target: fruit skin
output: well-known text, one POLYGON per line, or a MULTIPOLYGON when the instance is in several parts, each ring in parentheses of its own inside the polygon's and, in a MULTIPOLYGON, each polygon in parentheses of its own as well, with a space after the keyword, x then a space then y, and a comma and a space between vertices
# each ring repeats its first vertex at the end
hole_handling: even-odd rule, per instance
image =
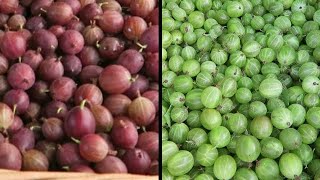
POLYGON ((258 178, 256 174, 253 170, 246 168, 242 168, 238 169, 234 177, 235 180, 243 180, 247 179, 254 180, 258 180, 258 178))
POLYGON ((274 98, 279 97, 282 92, 283 88, 282 89, 282 84, 279 80, 275 79, 273 79, 269 78, 262 81, 259 87, 260 94, 264 97, 270 99, 270 98, 274 98), (268 89, 269 88, 271 89, 268 89))
POLYGON ((139 39, 142 34, 147 28, 147 24, 144 19, 141 18, 137 16, 134 16, 127 18, 125 21, 123 29, 123 32, 126 37, 131 40, 139 39))
POLYGON ((170 173, 175 176, 179 176, 187 173, 191 170, 194 164, 194 160, 193 155, 189 152, 184 150, 180 150, 180 151, 170 157, 168 160, 167 166, 170 173))
POLYGON ((223 126, 219 126, 214 128, 208 133, 210 143, 218 148, 221 148, 226 146, 230 143, 231 137, 229 130, 225 127, 223 126))
POLYGON ((46 59, 40 63, 40 64, 37 71, 42 80, 49 82, 51 82, 58 78, 62 77, 64 73, 64 70, 63 65, 60 60, 59 58, 48 58, 50 59, 46 59))
POLYGON ((260 144, 256 137, 248 135, 242 135, 237 141, 236 149, 236 153, 237 155, 242 161, 247 162, 252 162, 257 159, 260 154, 261 150, 260 144))
POLYGON ((86 25, 90 25, 91 22, 100 16, 103 12, 101 8, 100 4, 97 3, 96 4, 94 0, 91 2, 87 2, 89 3, 83 6, 78 14, 79 17, 82 22, 86 25))
POLYGON ((19 5, 19 1, 17 0, 13 0, 9 1, 2 1, 0 7, 0 12, 6 14, 14 13, 18 7, 19 5))
POLYGON ((13 110, 15 114, 24 114, 27 110, 29 106, 30 102, 28 94, 24 91, 20 89, 10 89, 3 97, 3 102, 10 106, 13 110))
POLYGON ((151 163, 151 160, 148 154, 143 150, 136 148, 132 149, 130 149, 126 151, 127 152, 123 155, 122 159, 125 163, 128 169, 129 174, 130 173, 141 174, 145 174, 149 168, 151 163))
POLYGON ((76 104, 80 104, 82 102, 80 101, 87 100, 90 104, 91 105, 101 105, 103 100, 103 95, 101 91, 96 85, 90 84, 86 83, 88 84, 84 84, 80 86, 79 86, 75 92, 74 96, 74 100, 76 104))
POLYGON ((70 166, 74 164, 87 164, 87 160, 86 162, 80 155, 79 149, 77 144, 72 142, 69 142, 58 146, 57 149, 56 157, 57 163, 61 166, 70 166))
POLYGON ((136 128, 136 126, 129 118, 125 117, 119 117, 115 119, 113 127, 111 131, 111 136, 113 140, 114 144, 120 147, 127 149, 131 149, 135 147, 138 141, 138 132, 136 128))
POLYGON ((299 157, 296 155, 292 153, 284 153, 280 158, 279 163, 280 171, 286 178, 293 179, 298 176, 302 173, 303 167, 302 163, 299 157))
POLYGON ((60 119, 53 117, 51 118, 46 119, 42 125, 42 133, 44 137, 46 137, 47 140, 54 141, 58 141, 62 140, 64 136, 63 125, 63 121, 60 120, 60 119))
POLYGON ((128 171, 126 166, 122 160, 117 157, 113 156, 108 156, 101 161, 97 163, 96 162, 95 168, 96 172, 101 173, 127 173, 128 171))
POLYGON ((18 148, 21 152, 25 152, 26 151, 34 148, 35 144, 35 136, 33 131, 28 128, 22 127, 24 128, 22 128, 14 134, 12 136, 10 139, 10 142, 18 148))
POLYGON ((24 154, 23 152, 23 170, 30 171, 48 171, 49 165, 49 163, 47 157, 41 152, 37 150, 32 149, 28 151, 27 150, 24 154))
POLYGON ((50 22, 54 24, 60 25, 64 25, 66 24, 72 19, 73 15, 73 11, 72 9, 67 3, 63 2, 54 2, 48 9, 47 15, 50 22))
POLYGON ((290 110, 286 108, 278 108, 273 111, 272 110, 271 117, 271 121, 274 127, 278 128, 279 129, 285 129, 291 126, 293 122, 293 120, 292 115, 290 110))
POLYGON ((4 129, 8 129, 10 127, 14 120, 14 114, 11 109, 7 104, 3 103, 0 102, 0 127, 4 129))
POLYGON ((96 122, 96 131, 99 132, 110 132, 111 128, 112 130, 113 122, 113 117, 109 110, 103 106, 101 105, 91 105, 91 107, 90 108, 95 118, 96 122))
POLYGON ((216 160, 213 168, 214 174, 218 179, 231 179, 234 175, 236 173, 236 169, 237 167, 236 162, 233 157, 232 157, 228 155, 223 155, 219 157, 216 160))
MULTIPOLYGON (((9 132, 7 133, 11 135, 13 134, 20 130, 23 126, 24 125, 22 119, 18 116, 14 116, 14 118, 13 122, 7 130, 9 132)), ((2 142, 1 140, 0 142, 2 142)), ((1 137, 1 134, 0 136, 1 137)), ((3 138, 0 138, 1 139, 3 138)))
POLYGON ((283 130, 282 130, 279 135, 279 139, 281 142, 284 148, 285 149, 290 150, 294 150, 298 148, 302 143, 302 139, 300 133, 296 129, 292 128, 288 128, 283 130))
POLYGON ((13 145, 9 143, 5 142, 0 144, 0 168, 7 169, 16 170, 20 170, 22 166, 22 157, 18 149, 13 145))
POLYGON ((262 158, 264 159, 260 159, 256 164, 256 166, 255 170, 257 175, 260 179, 275 178, 279 177, 280 174, 278 165, 276 161, 272 159, 266 158, 262 158))
POLYGON ((168 159, 179 151, 177 144, 173 143, 175 142, 169 141, 163 141, 162 144, 163 142, 162 149, 162 154, 163 156, 162 161, 162 165, 167 166, 168 159))
POLYGON ((45 29, 36 29, 31 38, 32 45, 36 48, 41 49, 41 54, 46 55, 54 52, 58 46, 58 40, 57 38, 52 32, 45 29))
POLYGON ((77 106, 71 109, 66 117, 64 121, 64 129, 67 136, 79 139, 83 136, 87 134, 91 134, 95 132, 96 125, 95 120, 95 119, 92 113, 88 108, 83 105, 79 106, 77 106))
POLYGON ((65 102, 69 101, 73 96, 73 95, 76 90, 76 83, 71 79, 67 77, 62 77, 55 79, 51 84, 49 89, 51 97, 55 100, 65 102))
POLYGON ((102 30, 106 33, 112 34, 116 34, 122 31, 124 25, 124 21, 123 17, 119 12, 115 11, 105 11, 98 19, 98 23, 102 30))
POLYGON ((261 149, 261 155, 268 158, 275 159, 279 157, 280 157, 283 152, 283 146, 280 140, 276 138, 272 137, 267 137, 260 141, 261 149))
POLYGON ((159 53, 157 52, 155 53, 148 53, 147 56, 147 60, 146 60, 144 65, 147 72, 146 73, 147 75, 153 79, 153 80, 158 82, 160 78, 159 77, 159 65, 158 67, 159 61, 159 53))
POLYGON ((48 159, 49 163, 50 163, 55 160, 57 151, 56 143, 52 142, 50 142, 45 140, 43 141, 38 141, 35 147, 35 149, 41 151, 48 159))
POLYGON ((94 134, 88 134, 84 136, 81 139, 79 147, 80 153, 83 158, 90 162, 98 162, 104 159, 108 153, 109 148, 108 145, 105 140, 101 138, 101 136, 94 134))
POLYGON ((66 30, 59 38, 59 45, 62 51, 67 54, 72 55, 79 53, 83 48, 85 43, 82 34, 75 30, 66 30))
POLYGON ((26 45, 26 40, 19 34, 17 32, 9 31, 8 33, 7 31, 1 39, 0 48, 4 56, 10 60, 14 60, 22 56, 25 52, 27 48, 26 45))
POLYGON ((47 104, 45 108, 44 113, 46 117, 55 117, 60 119, 64 119, 68 113, 68 109, 65 103, 64 103, 60 101, 51 101, 51 102, 47 104))
POLYGON ((320 114, 319 116, 320 108, 320 107, 314 107, 310 108, 307 112, 306 117, 306 122, 307 122, 311 125, 316 128, 320 128, 320 123, 319 125, 320 119, 319 121, 320 114))
POLYGON ((134 100, 133 100, 129 106, 128 111, 129 117, 131 117, 134 122, 139 126, 146 126, 150 124, 154 121, 156 111, 154 106, 152 102, 148 99, 144 97, 139 97, 134 100))
POLYGON ((129 105, 132 103, 131 99, 126 96, 122 94, 116 94, 108 96, 104 99, 104 101, 103 105, 107 108, 109 109, 112 114, 112 115, 116 116, 127 115, 129 105))
POLYGON ((17 63, 13 65, 12 65, 9 70, 8 73, 8 81, 11 86, 16 89, 19 89, 26 90, 32 87, 35 82, 35 76, 34 72, 30 66, 24 63, 17 63))
POLYGON ((253 119, 250 124, 250 131, 256 138, 261 139, 268 137, 271 135, 273 128, 271 121, 267 116, 261 116, 253 119))
MULTIPOLYGON (((151 0, 146 2, 142 0, 131 0, 130 5, 131 13, 134 15, 136 15, 144 18, 152 12, 152 11, 156 6, 156 0, 151 0)), ((124 0, 122 0, 123 3, 124 0)))
POLYGON ((0 52, 0 74, 3 75, 8 71, 9 67, 9 63, 6 57, 4 57, 0 52))
POLYGON ((140 40, 142 45, 147 45, 146 50, 147 52, 156 53, 158 52, 159 46, 159 36, 155 36, 154 34, 158 34, 159 32, 159 27, 158 25, 154 25, 150 27, 141 35, 141 36, 140 40))
POLYGON ((111 66, 107 66, 101 73, 99 77, 99 83, 101 88, 106 92, 110 94, 116 94, 123 93, 128 89, 129 89, 131 84, 130 79, 131 81, 131 75, 129 71, 125 68, 123 66, 117 65, 109 65, 111 66))
POLYGON ((88 45, 95 45, 96 42, 100 40, 104 37, 104 34, 100 27, 92 25, 86 27, 85 28, 82 33, 84 37, 85 41, 85 44, 88 45))
POLYGON ((152 160, 154 160, 158 159, 159 151, 158 146, 159 148, 159 141, 158 139, 159 135, 158 133, 149 131, 150 132, 145 132, 140 134, 139 137, 137 145, 137 147, 141 149, 146 151, 149 155, 152 160))
POLYGON ((71 166, 70 169, 71 172, 83 172, 90 173, 94 173, 94 172, 89 166, 80 164, 75 164, 71 166))

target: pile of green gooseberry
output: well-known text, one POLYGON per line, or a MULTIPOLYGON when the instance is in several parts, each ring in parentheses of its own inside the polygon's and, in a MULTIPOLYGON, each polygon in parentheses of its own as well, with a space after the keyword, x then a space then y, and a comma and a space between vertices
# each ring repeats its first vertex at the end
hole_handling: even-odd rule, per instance
POLYGON ((162 178, 166 180, 186 180, 191 179, 200 180, 225 179, 244 180, 269 180, 292 179, 299 180, 320 179, 320 137, 318 137, 320 125, 320 1, 316 0, 162 0, 162 178))

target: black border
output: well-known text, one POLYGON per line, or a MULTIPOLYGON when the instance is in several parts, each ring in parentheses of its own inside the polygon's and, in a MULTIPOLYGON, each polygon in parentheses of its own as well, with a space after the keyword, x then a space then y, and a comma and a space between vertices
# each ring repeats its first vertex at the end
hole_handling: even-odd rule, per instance
POLYGON ((159 130, 159 156, 158 160, 159 166, 159 173, 158 175, 159 179, 162 179, 162 1, 165 1, 163 0, 158 0, 159 16, 159 77, 160 77, 158 82, 159 86, 159 108, 158 112, 159 130), (161 118, 160 116, 161 114, 161 118))

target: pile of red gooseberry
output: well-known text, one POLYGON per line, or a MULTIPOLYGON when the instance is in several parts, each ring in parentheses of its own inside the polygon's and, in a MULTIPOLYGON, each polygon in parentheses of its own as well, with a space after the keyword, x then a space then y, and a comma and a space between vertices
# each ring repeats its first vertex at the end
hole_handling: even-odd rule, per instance
POLYGON ((158 124, 158 101, 159 59, 158 55, 159 43, 159 32, 158 21, 159 13, 157 0, 1 0, 0 5, 0 139, 0 168, 5 169, 29 171, 64 171, 110 173, 129 173, 154 175, 158 174, 158 152, 159 147, 158 124))

